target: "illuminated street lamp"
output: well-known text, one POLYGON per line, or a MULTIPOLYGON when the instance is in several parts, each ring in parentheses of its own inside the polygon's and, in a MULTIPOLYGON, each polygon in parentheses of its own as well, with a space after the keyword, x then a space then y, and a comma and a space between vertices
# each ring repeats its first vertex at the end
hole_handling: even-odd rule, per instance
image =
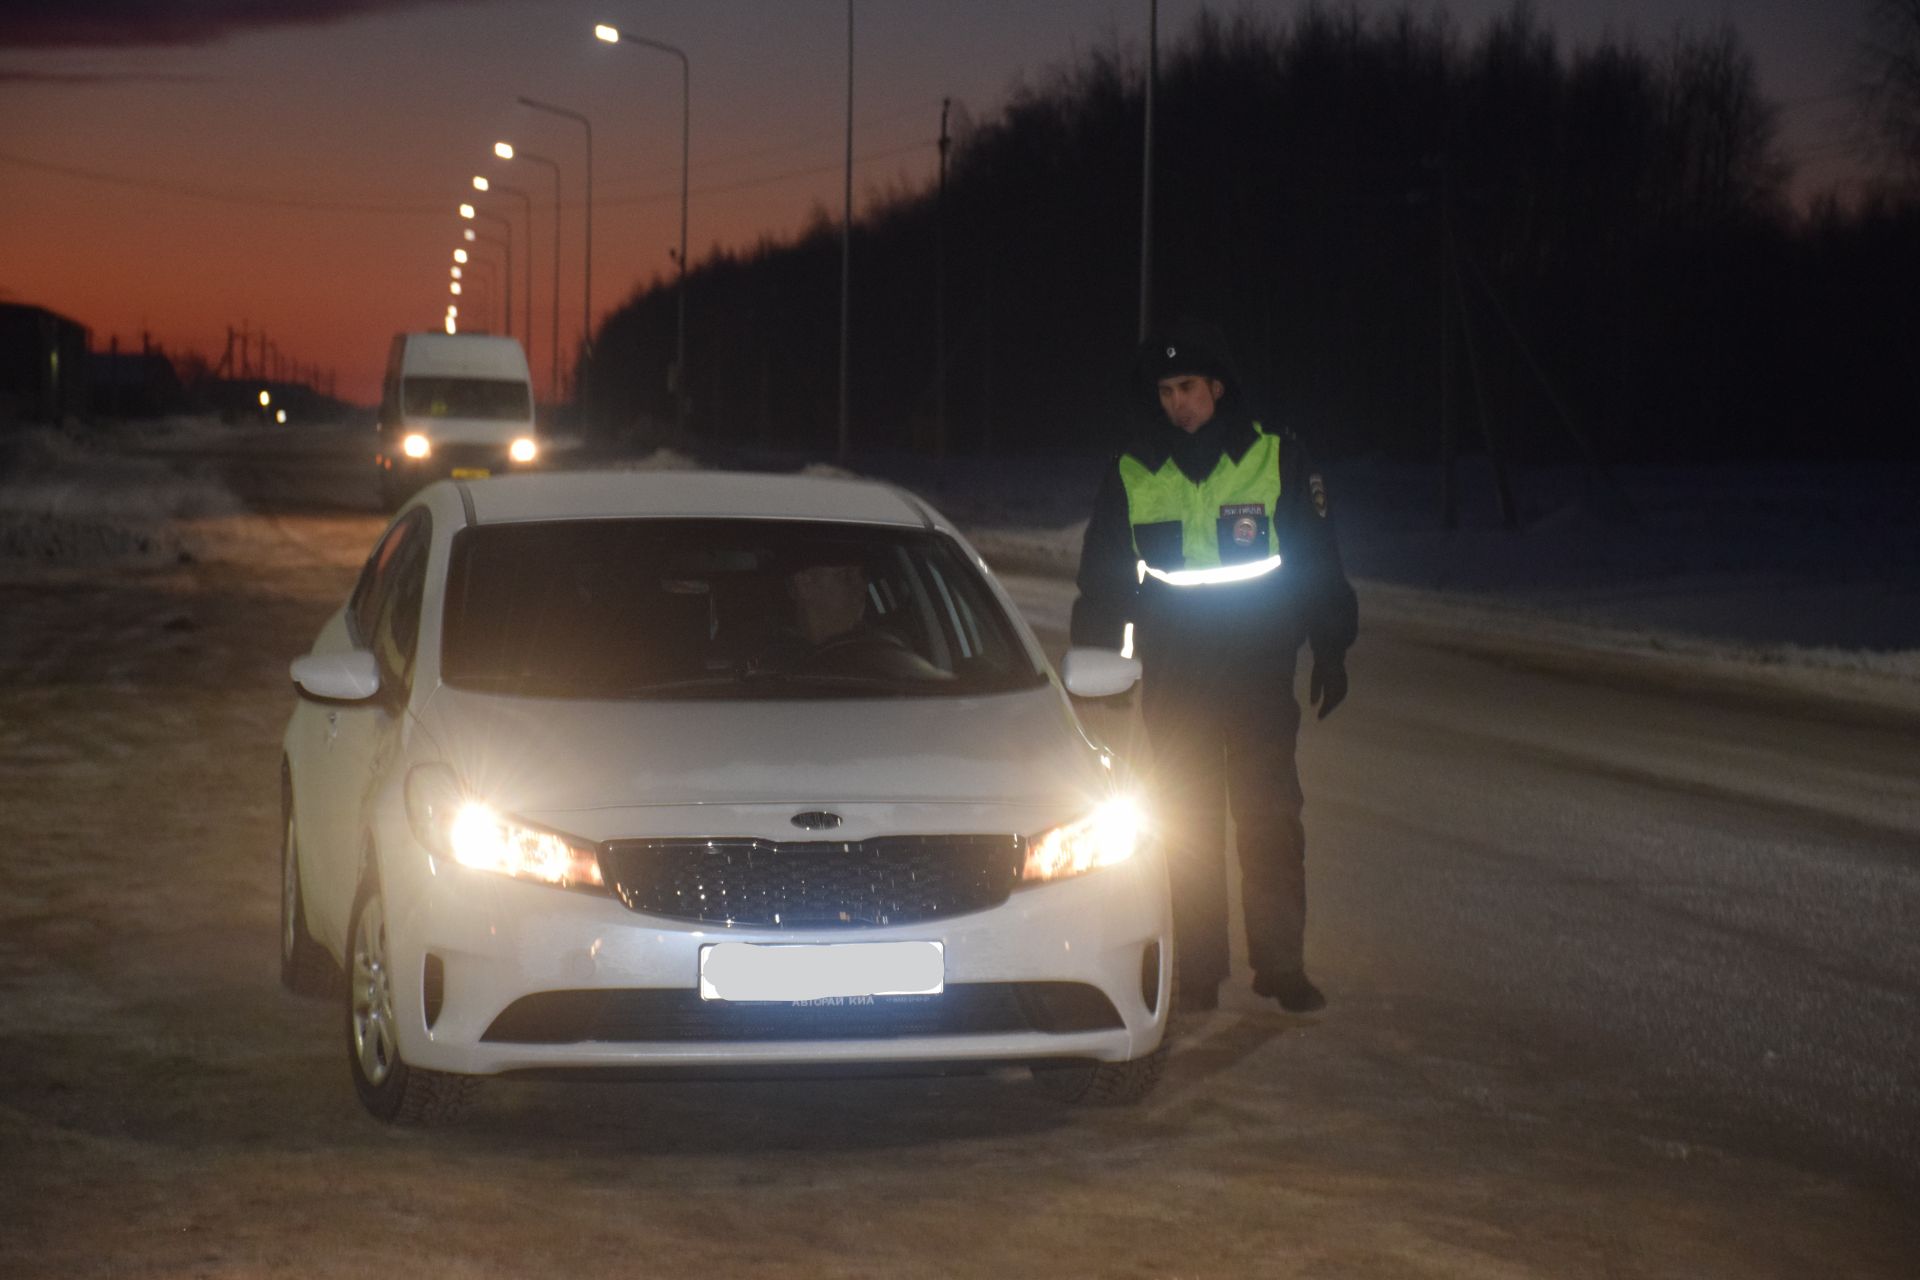
POLYGON ((453 281, 449 283, 449 291, 454 295, 460 295, 462 291, 462 287, 459 281, 453 281))
POLYGON ((673 388, 677 429, 684 430, 686 371, 685 367, 688 175, 688 148, 690 120, 690 64, 684 51, 670 44, 622 32, 611 25, 600 24, 595 27, 595 38, 609 44, 629 43, 665 53, 678 59, 682 69, 682 140, 680 240, 677 260, 679 273, 677 343, 673 388))
POLYGON ((513 282, 512 259, 512 224, 508 219, 488 212, 478 210, 471 203, 462 203, 459 207, 460 218, 470 221, 481 219, 500 224, 506 235, 500 240, 480 236, 471 228, 465 228, 465 237, 470 243, 484 240, 488 243, 500 245, 504 254, 506 279, 504 288, 505 314, 504 330, 509 337, 513 335, 513 313, 512 302, 513 282))
POLYGON ((258 395, 258 401, 261 407, 265 408, 271 405, 271 395, 268 390, 262 389, 258 395))
POLYGON ((453 261, 460 264, 466 264, 469 260, 469 253, 463 248, 455 248, 453 252, 453 261))
POLYGON ((451 278, 457 280, 462 278, 462 268, 457 265, 450 268, 451 278))
POLYGON ((278 409, 275 414, 275 419, 276 423, 284 425, 287 421, 287 413, 285 409, 278 409))
POLYGON ((561 175, 558 163, 547 157, 524 150, 516 151, 513 145, 504 141, 494 143, 494 153, 497 158, 507 161, 519 159, 543 165, 552 172, 554 187, 554 233, 551 343, 550 354, 550 396, 555 403, 559 402, 561 363, 559 336, 561 232, 561 175))

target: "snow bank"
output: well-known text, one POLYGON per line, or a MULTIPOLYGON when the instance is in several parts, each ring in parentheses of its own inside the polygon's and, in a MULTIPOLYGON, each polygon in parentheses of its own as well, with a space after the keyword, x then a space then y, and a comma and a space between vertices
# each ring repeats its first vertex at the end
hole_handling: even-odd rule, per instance
MULTIPOLYGON (((173 521, 235 513, 241 505, 215 477, 198 470, 184 472, 167 460, 130 451, 127 435, 34 430, 9 432, 0 461, 0 574, 15 578, 58 567, 97 567, 111 562, 156 563, 184 559, 187 551, 173 521)), ((139 441, 201 442, 223 429, 213 420, 169 419, 142 430, 139 441)))
MULTIPOLYGON (((1350 571, 1364 585, 1371 617, 1440 624, 1508 637, 1516 644, 1553 643, 1906 683, 1920 681, 1920 505, 1920 468, 1857 465, 1621 468, 1608 488, 1577 468, 1515 468, 1518 529, 1504 529, 1488 469, 1470 459, 1458 471, 1459 528, 1440 529, 1438 470, 1362 459, 1324 467, 1350 571)), ((196 454, 237 433, 209 418, 181 418, 81 433, 47 431, 0 433, 0 574, 19 576, 37 566, 163 560, 185 554, 179 526, 190 519, 236 513, 240 506, 196 454)), ((904 454, 862 458, 863 471, 920 494, 959 524, 982 555, 1003 572, 1067 579, 1077 566, 1088 511, 1106 460, 1094 456, 941 460, 904 454)), ((623 470, 680 471, 710 465, 681 450, 664 447, 642 457, 576 461, 623 470)), ((861 472, 797 458, 756 462, 813 476, 859 477, 861 472)))

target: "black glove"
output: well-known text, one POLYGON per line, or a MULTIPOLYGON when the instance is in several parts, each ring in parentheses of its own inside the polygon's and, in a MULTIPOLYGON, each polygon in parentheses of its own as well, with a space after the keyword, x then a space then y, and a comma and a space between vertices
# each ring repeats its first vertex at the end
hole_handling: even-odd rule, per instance
POLYGON ((1343 658, 1324 659, 1316 658, 1310 675, 1309 702, 1318 707, 1317 719, 1324 720, 1346 699, 1349 684, 1343 658))

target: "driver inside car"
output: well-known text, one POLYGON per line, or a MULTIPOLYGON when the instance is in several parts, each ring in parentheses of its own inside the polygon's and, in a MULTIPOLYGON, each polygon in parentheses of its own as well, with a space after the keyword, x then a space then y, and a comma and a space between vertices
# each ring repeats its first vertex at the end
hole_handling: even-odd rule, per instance
POLYGON ((798 671, 920 681, 949 679, 948 674, 919 655, 894 631, 876 622, 869 608, 872 598, 868 573, 860 563, 809 563, 785 575, 786 596, 792 607, 797 639, 793 656, 783 665, 798 671))

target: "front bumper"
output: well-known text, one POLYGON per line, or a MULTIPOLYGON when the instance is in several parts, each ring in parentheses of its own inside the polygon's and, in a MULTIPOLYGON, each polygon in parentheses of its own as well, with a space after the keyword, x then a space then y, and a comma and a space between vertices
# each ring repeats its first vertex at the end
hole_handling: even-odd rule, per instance
POLYGON ((1123 1061, 1150 1054, 1164 1035, 1170 992, 1171 933, 1164 863, 1148 850, 1127 863, 1059 883, 1019 889, 1000 907, 914 925, 855 929, 783 930, 720 927, 641 915, 614 899, 527 883, 444 863, 427 865, 417 877, 387 876, 388 942, 402 1055, 420 1067, 469 1074, 580 1069, 688 1068, 807 1064, 976 1063, 1066 1058, 1123 1061), (930 940, 943 943, 946 993, 932 997, 819 1006, 737 1005, 718 1010, 698 997, 699 948, 717 941, 789 944, 930 940))

